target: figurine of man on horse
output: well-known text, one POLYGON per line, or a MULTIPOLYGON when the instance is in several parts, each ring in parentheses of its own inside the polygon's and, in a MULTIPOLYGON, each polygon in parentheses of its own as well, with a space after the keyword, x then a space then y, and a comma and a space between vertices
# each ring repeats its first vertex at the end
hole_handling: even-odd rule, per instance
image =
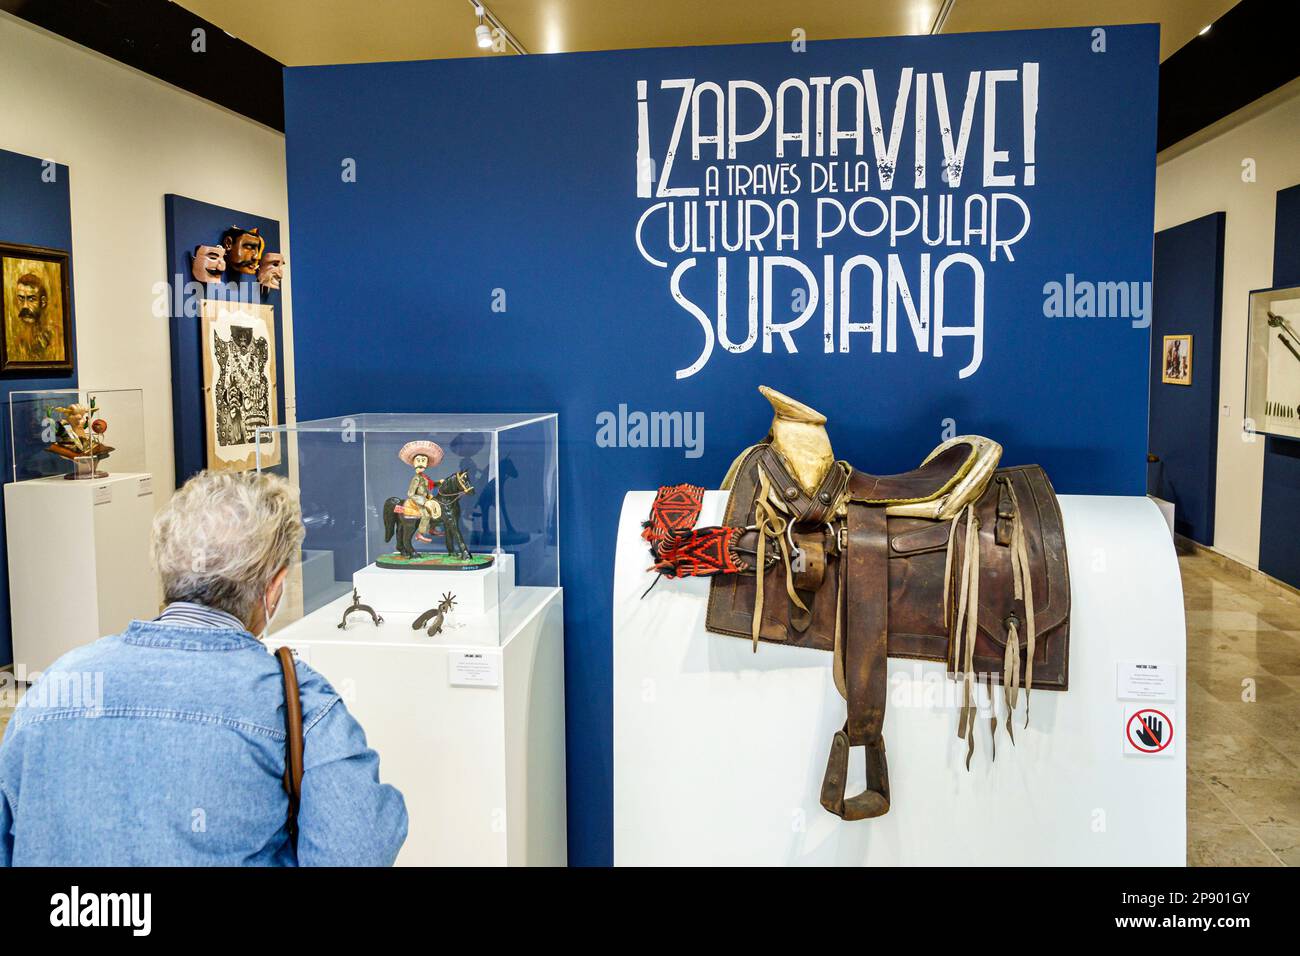
POLYGON ((415 469, 415 473, 409 482, 405 498, 389 497, 384 504, 385 543, 396 537, 396 552, 376 561, 380 566, 401 567, 478 568, 492 564, 492 556, 474 556, 466 545, 460 525, 460 499, 475 492, 465 469, 441 480, 436 480, 427 473, 443 460, 444 450, 434 441, 418 440, 405 443, 398 453, 399 460, 415 469), (445 536, 446 558, 415 550, 415 542, 430 543, 437 532, 445 536))

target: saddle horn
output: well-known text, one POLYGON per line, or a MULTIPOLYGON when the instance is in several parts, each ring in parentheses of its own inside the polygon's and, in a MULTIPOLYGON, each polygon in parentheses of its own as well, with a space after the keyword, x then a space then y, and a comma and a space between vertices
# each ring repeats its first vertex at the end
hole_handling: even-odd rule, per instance
POLYGON ((807 494, 814 494, 835 462, 835 457, 825 427, 826 417, 814 409, 767 386, 759 386, 759 391, 771 404, 775 413, 770 431, 771 446, 782 455, 796 481, 807 494))

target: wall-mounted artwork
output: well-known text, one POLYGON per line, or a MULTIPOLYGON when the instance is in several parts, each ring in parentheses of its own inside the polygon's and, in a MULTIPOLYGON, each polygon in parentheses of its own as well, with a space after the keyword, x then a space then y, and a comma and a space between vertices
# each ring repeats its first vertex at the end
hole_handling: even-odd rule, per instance
POLYGON ((208 469, 249 470, 260 464, 264 467, 280 463, 280 452, 277 433, 263 433, 259 438, 256 429, 278 424, 277 407, 278 389, 274 313, 270 306, 204 299, 202 310, 202 332, 205 405, 207 424, 207 465, 208 469))
POLYGON ((1189 333, 1163 336, 1162 383, 1190 386, 1192 382, 1192 337, 1189 333))
POLYGON ((1249 428, 1255 432, 1300 439, 1300 286, 1253 291, 1249 300, 1249 334, 1246 407, 1249 428))
POLYGON ((42 372, 72 372, 72 341, 69 304, 70 269, 69 256, 66 251, 0 243, 0 283, 3 300, 3 335, 0 339, 0 372, 13 373, 42 372))
POLYGON ((192 256, 191 273, 194 278, 201 283, 220 282, 226 268, 226 251, 221 245, 205 244, 201 243, 195 247, 192 256))
POLYGON ((219 244, 204 240, 195 245, 190 255, 190 271, 193 278, 202 283, 221 282, 228 270, 233 278, 238 275, 256 275, 263 293, 280 289, 287 260, 282 253, 265 251, 266 241, 259 234, 259 227, 248 229, 232 226, 222 233, 219 244))
POLYGON ((227 267, 238 273, 248 275, 257 275, 260 263, 264 253, 266 244, 257 227, 247 229, 233 224, 221 235, 221 243, 226 255, 227 267))
POLYGON ((280 290, 287 261, 283 254, 276 252, 268 252, 262 257, 258 270, 258 283, 264 293, 274 290, 280 290))
MULTIPOLYGON (((284 423, 287 401, 276 374, 284 367, 284 335, 281 286, 287 282, 279 221, 264 216, 171 194, 164 196, 167 248, 167 280, 171 289, 170 328, 174 457, 177 486, 203 468, 254 468, 256 446, 242 442, 241 431, 248 436, 257 421, 284 423), (241 379, 258 379, 247 366, 258 361, 265 346, 266 409, 260 397, 246 413, 241 379), (212 303, 220 303, 230 321, 220 327, 222 353, 219 357, 210 326, 216 316, 212 303), (222 391, 222 356, 228 361, 223 371, 233 391, 222 391), (224 401, 220 416, 214 402, 224 401), (240 328, 235 333, 225 326, 231 323, 240 328)), ((263 454, 280 454, 277 448, 262 448, 263 454)))

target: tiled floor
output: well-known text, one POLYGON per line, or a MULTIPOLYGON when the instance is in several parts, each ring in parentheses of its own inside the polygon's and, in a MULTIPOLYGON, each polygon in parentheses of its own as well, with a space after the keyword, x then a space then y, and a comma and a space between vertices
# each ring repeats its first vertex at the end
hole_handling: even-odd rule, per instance
POLYGON ((1228 571, 1207 556, 1189 555, 1180 557, 1187 619, 1188 746, 1188 864, 1195 866, 1300 866, 1300 598, 1275 590, 1251 578, 1228 571))
MULTIPOLYGON (((1246 576, 1229 572, 1204 555, 1180 557, 1187 614, 1188 752, 1188 864, 1195 866, 1300 866, 1300 598, 1274 590, 1246 576)), ((0 677, 0 735, 9 718, 14 686, 0 677)))

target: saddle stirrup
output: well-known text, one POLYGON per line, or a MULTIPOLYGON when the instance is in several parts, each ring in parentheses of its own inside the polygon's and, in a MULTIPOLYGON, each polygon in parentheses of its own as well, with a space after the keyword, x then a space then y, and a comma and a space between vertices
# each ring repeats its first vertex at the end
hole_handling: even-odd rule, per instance
POLYGON ((881 816, 889 811, 890 799, 887 760, 882 732, 887 692, 889 546, 885 508, 852 504, 847 507, 847 533, 841 564, 843 579, 840 590, 845 612, 845 630, 842 645, 847 720, 833 738, 821 792, 822 807, 845 820, 858 820, 881 816), (846 797, 849 752, 854 745, 866 748, 866 788, 856 796, 846 797))
POLYGON ((880 735, 864 743, 866 759, 866 788, 859 794, 846 798, 849 755, 852 747, 846 725, 834 735, 821 791, 821 804, 826 810, 847 821, 853 821, 883 816, 890 810, 890 798, 888 771, 884 740, 880 735))

